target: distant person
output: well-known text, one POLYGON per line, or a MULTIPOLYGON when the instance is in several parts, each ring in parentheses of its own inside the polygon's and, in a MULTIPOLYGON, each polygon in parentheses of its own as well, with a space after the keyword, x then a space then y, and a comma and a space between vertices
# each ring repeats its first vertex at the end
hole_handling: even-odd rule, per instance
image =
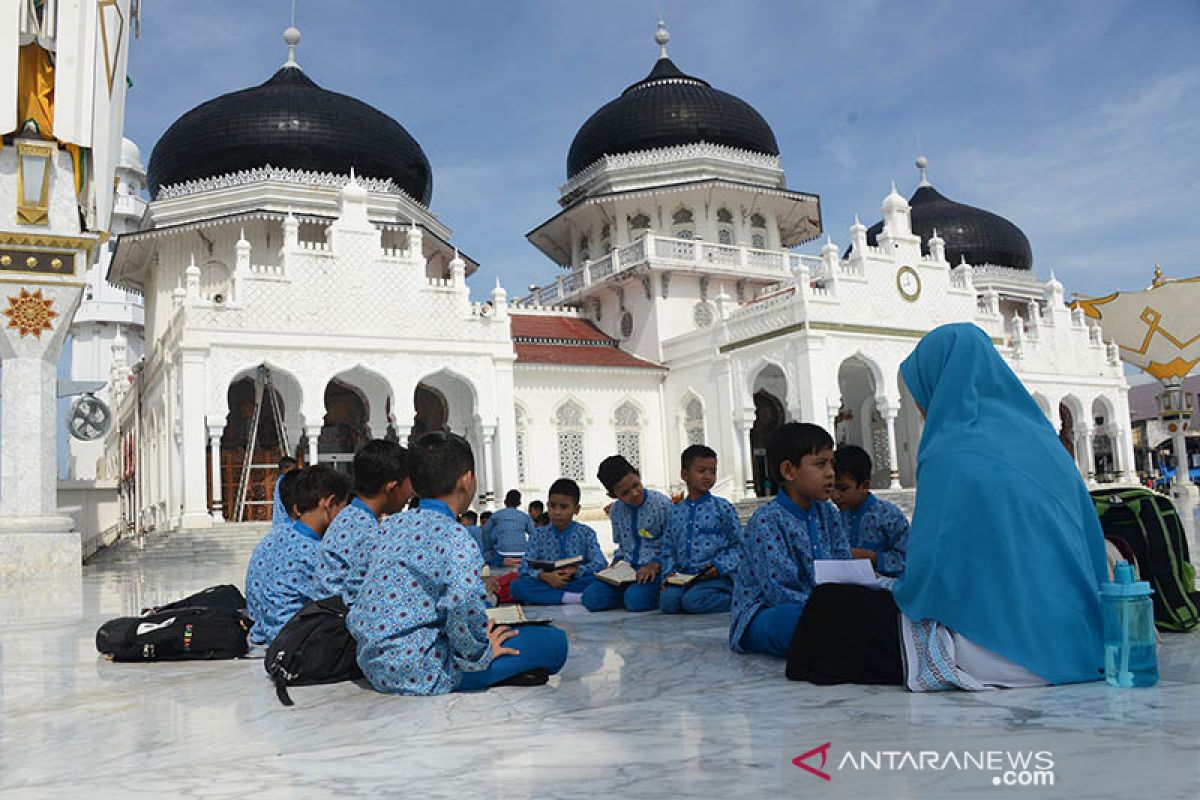
POLYGON ((283 502, 280 491, 280 483, 284 476, 298 468, 298 463, 296 459, 290 456, 283 456, 278 463, 278 476, 274 484, 273 495, 272 526, 281 525, 290 525, 292 518, 289 513, 289 509, 283 502))
POLYGON ((614 541, 617 545, 611 564, 627 561, 636 573, 636 582, 620 588, 598 580, 585 593, 583 603, 591 612, 623 607, 631 613, 658 609, 661 577, 661 550, 666 523, 672 504, 667 496, 644 487, 639 471, 622 456, 613 454, 600 462, 597 477, 614 501, 609 512, 614 541))
POLYGON ((481 527, 487 524, 493 515, 493 512, 489 510, 483 512, 479 515, 478 522, 481 527))
POLYGON ((496 552, 490 535, 485 535, 482 528, 479 524, 480 515, 469 509, 460 515, 459 522, 471 536, 476 543, 485 562, 489 567, 501 565, 502 559, 496 552))
POLYGON ((269 644, 287 621, 309 601, 316 599, 313 586, 321 537, 349 499, 351 485, 348 477, 326 465, 314 465, 284 476, 282 500, 291 505, 296 517, 291 525, 274 526, 255 547, 248 566, 246 578, 247 612, 254 621, 250 634, 251 643, 269 644))
POLYGON ((594 583, 596 572, 605 568, 607 561, 599 545, 595 531, 590 527, 573 520, 579 511, 581 494, 578 483, 562 477, 552 484, 548 496, 550 525, 537 529, 531 538, 519 570, 520 575, 511 585, 512 596, 518 603, 544 605, 577 604, 582 602, 583 593, 594 583), (532 566, 530 560, 554 562, 575 557, 583 558, 581 563, 557 569, 545 569, 532 566))
POLYGON ((543 527, 549 523, 546 515, 544 503, 540 500, 535 499, 528 504, 528 513, 531 519, 533 519, 536 527, 543 527))
POLYGON ((908 519, 902 510, 894 504, 876 497, 871 491, 872 460, 864 449, 855 445, 843 445, 834 453, 835 479, 833 500, 840 510, 854 558, 868 558, 878 574, 898 578, 904 571, 909 529, 908 519))
POLYGON ((787 677, 819 683, 893 683, 918 691, 1020 687, 1100 680, 1105 659, 1099 585, 1108 580, 1105 541, 1091 498, 1073 460, 1031 395, 980 328, 968 323, 944 325, 927 334, 900 367, 901 377, 926 419, 917 456, 919 482, 904 574, 894 584, 894 596, 859 586, 830 585, 816 588, 799 622, 787 677))
POLYGON ((686 494, 669 512, 662 553, 664 582, 660 598, 660 609, 665 613, 715 613, 730 611, 733 580, 740 558, 742 527, 736 511, 730 501, 710 494, 717 477, 717 453, 706 445, 688 446, 681 455, 681 477, 686 487, 686 494), (686 586, 670 585, 670 579, 679 574, 691 576, 691 584, 686 586))
POLYGON ((476 491, 473 453, 467 441, 454 433, 438 432, 424 435, 410 446, 410 472, 414 491, 422 498, 417 510, 386 519, 380 537, 381 542, 359 596, 348 617, 348 627, 357 642, 357 661, 367 679, 376 690, 397 694, 430 695, 502 685, 542 685, 566 663, 568 637, 557 628, 532 626, 516 629, 494 625, 488 620, 480 571, 484 564, 476 545, 455 518, 468 507, 476 491))
POLYGON ((741 562, 735 576, 729 643, 734 651, 785 657, 802 611, 815 584, 814 561, 818 559, 851 559, 850 547, 839 512, 829 500, 834 488, 833 438, 822 427, 813 424, 794 422, 779 426, 768 437, 766 457, 771 479, 779 489, 773 500, 759 507, 746 525, 742 543, 741 562))
POLYGON ((324 535, 320 544, 314 590, 316 598, 341 595, 348 606, 353 604, 366 571, 370 551, 378 534, 381 517, 402 512, 412 495, 407 466, 407 451, 397 443, 380 439, 368 441, 354 456, 353 467, 355 497, 337 516, 324 535))
POLYGON ((535 525, 530 516, 521 510, 521 493, 516 489, 507 491, 504 502, 504 508, 494 513, 484 527, 484 533, 492 539, 495 548, 502 558, 502 565, 509 567, 520 566, 521 556, 525 553, 529 537, 535 532, 535 525))

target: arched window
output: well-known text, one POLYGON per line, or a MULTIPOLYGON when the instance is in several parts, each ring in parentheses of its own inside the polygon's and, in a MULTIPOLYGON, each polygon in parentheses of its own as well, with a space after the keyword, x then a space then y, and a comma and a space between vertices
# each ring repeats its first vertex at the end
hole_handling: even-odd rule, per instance
POLYGON ((640 413, 636 407, 627 402, 618 407, 614 415, 614 425, 616 429, 616 449, 618 454, 624 457, 636 468, 640 470, 640 461, 641 455, 640 440, 641 426, 640 413))
POLYGON ((650 219, 647 214, 640 212, 630 218, 629 223, 632 235, 635 237, 640 233, 650 228, 650 219))
POLYGON ((766 219, 761 213, 753 213, 750 218, 750 224, 752 228, 766 229, 766 219))
POLYGON ((528 427, 527 416, 522 406, 518 405, 515 408, 515 436, 517 456, 518 484, 523 487, 528 484, 527 465, 527 457, 528 427))
POLYGON ((734 243, 733 220, 732 212, 728 209, 723 207, 717 210, 717 220, 718 228, 717 232, 718 242, 722 244, 730 245, 734 243))
POLYGON ((571 400, 558 407, 555 416, 559 456, 559 476, 579 481, 584 480, 584 413, 582 408, 571 400))
POLYGON ((588 236, 584 235, 579 239, 579 256, 581 260, 587 260, 591 258, 590 251, 590 240, 588 236))
POLYGON ((688 445, 704 444, 705 438, 703 407, 699 398, 693 396, 686 405, 684 411, 684 426, 685 438, 688 445))
POLYGON ((764 235, 760 233, 754 233, 752 236, 752 247, 756 249, 765 249, 766 245, 766 240, 764 235))
POLYGON ((687 239, 694 239, 694 216, 692 211, 686 207, 682 207, 672 214, 673 229, 673 233, 676 238, 687 239))
POLYGON ((606 254, 612 251, 611 236, 611 229, 609 224, 605 223, 602 227, 601 232, 601 241, 600 243, 602 254, 606 254))

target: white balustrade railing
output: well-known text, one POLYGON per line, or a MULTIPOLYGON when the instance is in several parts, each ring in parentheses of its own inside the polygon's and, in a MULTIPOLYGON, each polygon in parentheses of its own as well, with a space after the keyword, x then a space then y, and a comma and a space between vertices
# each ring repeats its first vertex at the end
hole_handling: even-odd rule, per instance
MULTIPOLYGON (((591 281, 596 281, 604 279, 613 273, 613 259, 611 253, 596 261, 591 263, 587 267, 591 281)), ((572 274, 579 274, 583 271, 578 271, 572 274)), ((580 283, 582 286, 582 278, 580 283)))

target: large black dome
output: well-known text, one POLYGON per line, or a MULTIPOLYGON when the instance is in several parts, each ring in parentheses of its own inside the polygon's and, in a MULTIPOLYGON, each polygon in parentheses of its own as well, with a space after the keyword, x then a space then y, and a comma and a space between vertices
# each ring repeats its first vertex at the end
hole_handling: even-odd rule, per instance
MULTIPOLYGON (((974 266, 988 264, 1030 271, 1033 265, 1032 251, 1027 237, 1016 225, 996 214, 948 199, 930 185, 922 183, 909 200, 912 232, 920 237, 922 254, 929 255, 928 242, 935 231, 945 244, 945 258, 954 267, 964 260, 974 266)), ((881 220, 867 230, 868 245, 877 246, 877 236, 884 230, 881 220)))
POLYGON ((366 103, 342 94, 322 89, 297 67, 284 66, 262 85, 219 96, 189 111, 171 125, 154 148, 147 170, 149 189, 155 197, 163 186, 267 166, 343 174, 354 173, 369 178, 392 179, 403 191, 427 206, 431 198, 432 178, 430 163, 420 146, 399 123, 366 103))
POLYGON ((663 55, 645 79, 630 86, 618 97, 596 111, 577 132, 569 151, 567 169, 569 178, 606 155, 614 155, 644 150, 703 142, 728 146, 770 155, 780 154, 775 137, 766 120, 751 106, 737 97, 713 88, 706 81, 685 74, 663 55))

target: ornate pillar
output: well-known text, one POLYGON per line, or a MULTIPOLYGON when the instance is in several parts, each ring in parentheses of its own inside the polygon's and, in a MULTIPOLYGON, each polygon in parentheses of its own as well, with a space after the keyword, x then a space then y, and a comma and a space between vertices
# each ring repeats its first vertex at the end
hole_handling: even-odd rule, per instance
POLYGON ((891 402, 886 399, 879 399, 877 403, 877 407, 884 419, 886 428, 887 448, 889 463, 889 489, 897 490, 902 488, 899 478, 895 425, 900 409, 900 404, 891 402))
POLYGON ((212 495, 211 515, 214 522, 220 523, 225 521, 222 494, 221 449, 220 444, 224 431, 224 426, 209 425, 208 430, 208 435, 210 454, 212 495))
POLYGON ((826 406, 827 413, 828 429, 831 437, 837 442, 836 420, 840 412, 841 405, 840 402, 827 401, 826 406))
POLYGON ((494 455, 494 442, 496 426, 482 426, 483 452, 483 461, 486 466, 486 483, 482 484, 483 491, 480 496, 481 504, 488 509, 493 509, 495 501, 500 491, 498 484, 498 472, 495 468, 494 455))
POLYGON ((1095 480, 1094 447, 1093 436, 1094 428, 1084 423, 1077 426, 1077 451, 1081 474, 1090 486, 1095 480))
POLYGON ((396 432, 399 444, 403 447, 408 448, 412 429, 412 425, 394 424, 393 426, 396 432))
POLYGON ((735 426, 738 432, 739 446, 741 458, 743 485, 743 499, 756 497, 754 482, 752 461, 753 457, 752 445, 750 437, 753 425, 753 418, 741 417, 735 418, 735 426))
POLYGON ((205 380, 207 349, 183 349, 179 362, 179 405, 177 413, 180 434, 182 509, 181 528, 206 528, 212 525, 212 517, 206 503, 205 456, 206 443, 205 438, 204 407, 207 384, 205 380))
POLYGON ((318 442, 321 430, 321 426, 306 426, 305 431, 307 442, 307 447, 305 465, 310 466, 319 463, 319 453, 318 442))

